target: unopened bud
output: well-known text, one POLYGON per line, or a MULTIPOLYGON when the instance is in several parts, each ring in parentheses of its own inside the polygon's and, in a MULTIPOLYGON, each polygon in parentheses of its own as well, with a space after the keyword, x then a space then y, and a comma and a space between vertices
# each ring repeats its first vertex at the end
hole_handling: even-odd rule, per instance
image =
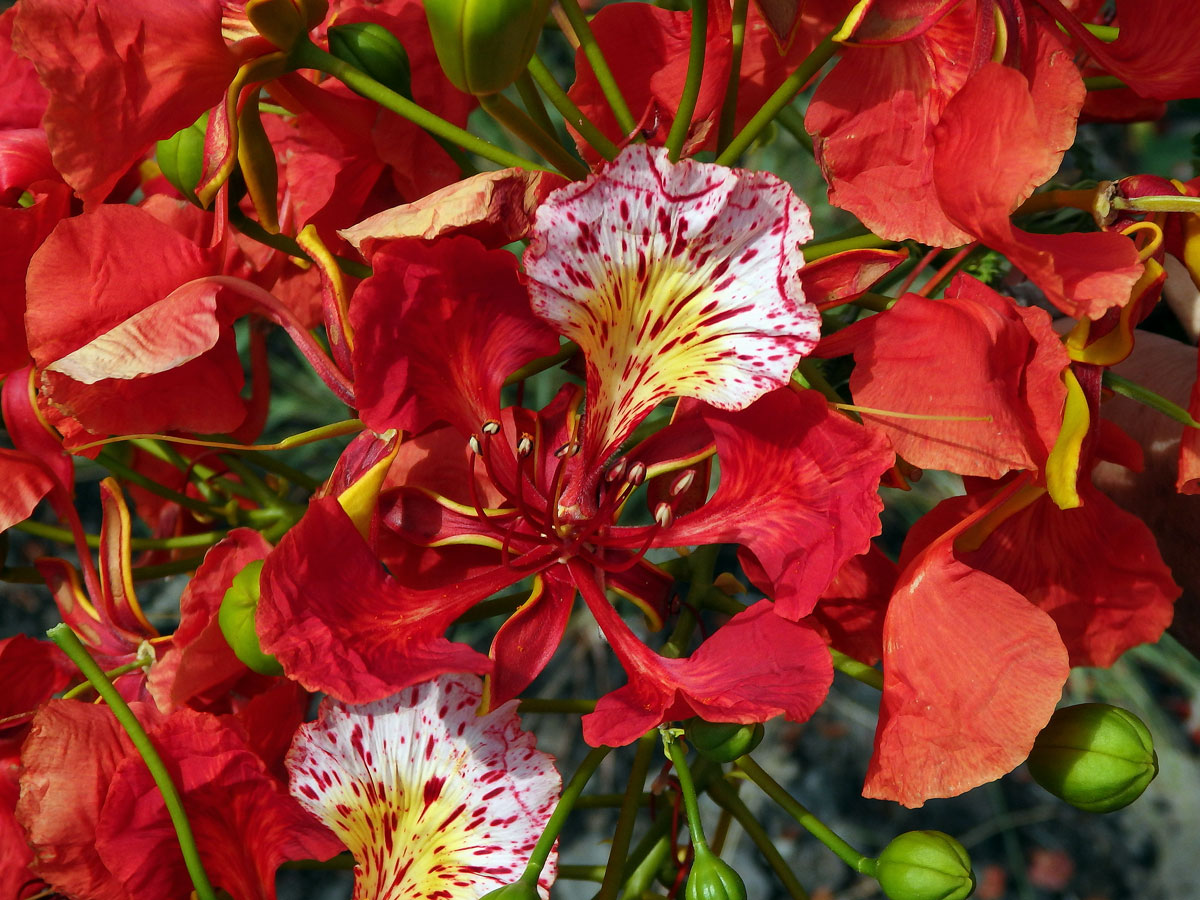
POLYGON ((535 49, 551 0, 425 0, 425 8, 436 52, 446 76, 459 90, 476 95, 494 94, 509 86, 524 72, 535 49))
POLYGON ((765 729, 761 723, 740 724, 736 723, 715 723, 696 718, 689 723, 687 729, 688 738, 700 755, 714 762, 727 763, 753 751, 763 739, 765 729))
POLYGON ((309 31, 323 20, 328 10, 328 0, 247 0, 245 7, 246 16, 259 34, 280 49, 289 50, 305 37, 309 31))
POLYGON ((976 885, 969 856, 960 842, 944 832, 925 830, 904 833, 892 840, 877 859, 875 875, 885 895, 892 900, 963 900, 971 894, 976 885))
POLYGON ((1124 807, 1139 797, 1158 772, 1158 761, 1151 734, 1143 722, 1129 711, 1101 703, 1088 703, 1058 710, 1037 738, 1028 760, 1029 771, 1039 785, 1077 808, 1092 812, 1110 812, 1124 807))
POLYGON ((254 672, 266 675, 283 675, 283 669, 275 657, 263 652, 255 628, 255 615, 260 596, 260 574, 263 567, 263 560, 256 560, 246 565, 233 579, 231 586, 225 593, 218 611, 218 624, 225 639, 239 660, 254 672))
POLYGON ((156 159, 163 176, 190 202, 199 205, 195 190, 203 175, 205 142, 209 113, 205 111, 196 122, 166 139, 157 142, 156 159))
POLYGON ((705 846, 696 845, 696 854, 684 890, 685 900, 746 900, 747 895, 744 883, 736 871, 705 846))
POLYGON ((405 48, 391 32, 376 23, 361 22, 332 27, 328 29, 329 50, 332 55, 356 67, 384 86, 408 99, 412 99, 410 62, 405 48))

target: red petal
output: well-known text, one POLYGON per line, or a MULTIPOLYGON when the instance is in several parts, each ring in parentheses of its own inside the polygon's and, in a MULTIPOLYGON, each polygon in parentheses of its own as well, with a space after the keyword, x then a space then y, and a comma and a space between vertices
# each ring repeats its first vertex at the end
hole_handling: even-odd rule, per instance
POLYGON ((795 393, 786 389, 770 393, 740 414, 708 409, 703 414, 716 439, 722 479, 713 498, 695 513, 681 518, 655 544, 666 545, 737 542, 753 553, 770 583, 759 585, 774 598, 778 614, 793 621, 808 615, 839 569, 849 559, 867 550, 871 538, 880 530, 878 515, 883 505, 877 493, 879 479, 895 460, 884 439, 830 409, 816 392, 795 393))
POLYGON ((374 274, 360 285, 353 297, 351 317, 356 336, 354 359, 356 394, 362 419, 376 432, 396 427, 416 432, 436 422, 450 422, 468 435, 498 413, 500 387, 509 374, 533 359, 557 351, 558 338, 532 315, 526 293, 519 283, 516 259, 504 250, 488 251, 472 237, 454 237, 428 244, 411 239, 391 243, 373 256, 374 274))

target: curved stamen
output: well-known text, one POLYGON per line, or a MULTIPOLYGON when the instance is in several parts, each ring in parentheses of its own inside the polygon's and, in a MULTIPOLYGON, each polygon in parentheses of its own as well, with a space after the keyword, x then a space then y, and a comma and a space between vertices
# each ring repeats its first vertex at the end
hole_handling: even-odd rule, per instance
MULTIPOLYGON (((468 477, 467 481, 473 507, 477 517, 481 523, 495 534, 503 538, 507 531, 494 523, 493 518, 510 518, 513 514, 509 513, 494 517, 489 515, 485 510, 480 499, 478 489, 476 477, 476 459, 481 455, 477 452, 472 452, 470 459, 468 477)), ((477 443, 476 438, 473 434, 470 440, 477 443)), ((475 444, 472 442, 472 450, 475 451, 475 444)))

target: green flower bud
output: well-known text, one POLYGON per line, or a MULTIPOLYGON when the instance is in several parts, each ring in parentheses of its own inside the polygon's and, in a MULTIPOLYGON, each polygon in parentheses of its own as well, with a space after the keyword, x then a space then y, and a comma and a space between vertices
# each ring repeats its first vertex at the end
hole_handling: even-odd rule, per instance
POLYGON ((194 191, 203 176, 205 140, 209 116, 207 110, 196 122, 166 139, 157 142, 156 149, 157 163, 165 178, 190 202, 200 205, 194 191))
POLYGON ((259 578, 264 562, 258 559, 250 563, 234 576, 232 584, 225 594, 218 612, 218 623, 223 635, 239 660, 254 672, 266 675, 283 675, 283 670, 276 658, 263 652, 255 628, 254 617, 260 594, 259 578))
POLYGON ((328 31, 329 49, 332 55, 356 67, 396 93, 411 100, 411 73, 409 59, 404 47, 394 35, 381 25, 363 22, 331 27, 328 31))
POLYGON ((447 77, 459 90, 478 95, 497 93, 512 84, 525 69, 534 51, 548 11, 550 0, 425 0, 425 9, 438 58, 447 77))
POLYGON ((712 852, 707 846, 698 843, 695 847, 695 855, 684 891, 685 900, 746 900, 747 895, 745 886, 741 878, 735 870, 712 852))
POLYGON ((1076 807, 1091 812, 1110 812, 1124 807, 1139 797, 1158 772, 1158 761, 1150 732, 1140 719, 1126 710, 1100 703, 1088 703, 1058 710, 1037 738, 1028 760, 1028 768, 1036 782, 1048 791, 1076 807))
POLYGON ((690 741, 700 755, 714 762, 723 763, 731 762, 741 756, 754 750, 762 740, 764 735, 764 726, 760 723, 745 724, 731 723, 714 723, 697 718, 688 723, 687 734, 690 741))
POLYGON ((876 863, 875 875, 885 895, 892 900, 963 900, 971 894, 976 885, 968 853, 956 839, 942 832, 926 830, 903 833, 892 840, 880 855, 876 863))

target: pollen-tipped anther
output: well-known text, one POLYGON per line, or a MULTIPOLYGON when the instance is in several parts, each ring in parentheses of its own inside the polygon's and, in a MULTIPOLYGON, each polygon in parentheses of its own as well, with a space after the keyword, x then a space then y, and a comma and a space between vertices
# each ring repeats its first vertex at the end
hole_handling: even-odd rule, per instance
POLYGON ((622 478, 625 474, 628 461, 625 457, 619 457, 608 469, 605 474, 605 479, 607 483, 611 484, 622 478))
POLYGON ((673 524, 674 518, 674 513, 670 505, 666 502, 661 502, 656 505, 654 512, 655 521, 663 528, 668 528, 673 524))
POLYGON ((581 446, 578 441, 570 441, 558 448, 554 453, 555 457, 561 459, 576 455, 579 451, 581 446))
POLYGON ((533 449, 534 444, 532 436, 527 433, 522 433, 517 443, 516 448, 517 455, 522 458, 529 456, 533 449))
POLYGON ((473 434, 469 437, 468 444, 473 453, 478 456, 482 455, 482 447, 478 436, 473 434))
POLYGON ((695 481, 695 470, 689 468, 675 478, 670 487, 670 493, 672 497, 678 497, 689 489, 695 481))
POLYGON ((481 430, 483 434, 491 436, 499 433, 501 429, 501 422, 491 419, 484 422, 481 426, 481 430))
POLYGON ((639 461, 631 465, 625 475, 625 479, 626 483, 635 487, 644 483, 646 476, 646 468, 645 464, 639 461))

